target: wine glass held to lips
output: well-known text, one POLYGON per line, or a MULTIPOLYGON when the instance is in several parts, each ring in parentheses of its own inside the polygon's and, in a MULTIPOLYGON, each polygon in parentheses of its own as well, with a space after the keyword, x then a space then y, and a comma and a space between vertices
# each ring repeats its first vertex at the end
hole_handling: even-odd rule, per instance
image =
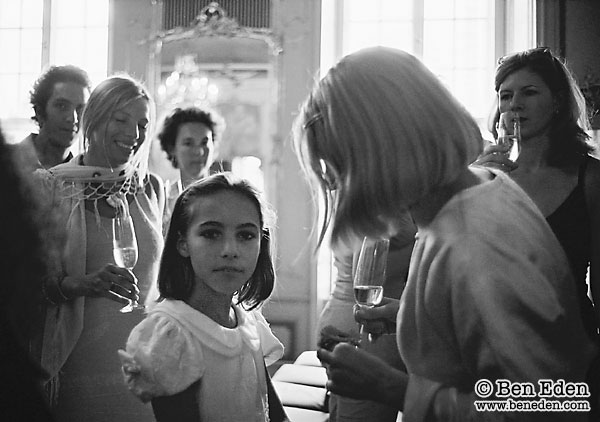
MULTIPOLYGON (((138 247, 133 222, 131 216, 127 213, 118 213, 112 221, 113 233, 113 255, 115 262, 118 266, 132 270, 136 265, 138 257, 138 247)), ((131 300, 128 304, 120 310, 123 314, 139 309, 144 309, 144 306, 138 303, 137 300, 131 300)))
POLYGON ((512 161, 516 161, 520 153, 521 147, 521 142, 520 119, 518 113, 510 111, 501 113, 496 127, 497 135, 497 144, 502 145, 509 145, 510 147, 507 153, 507 157, 512 161))
MULTIPOLYGON (((365 237, 363 241, 355 268, 353 283, 355 300, 358 306, 373 307, 379 305, 383 297, 383 287, 387 263, 387 258, 389 250, 389 239, 377 239, 365 237)), ((359 329, 362 339, 363 331, 363 324, 359 324, 359 329)), ((369 334, 369 342, 373 338, 369 334)))

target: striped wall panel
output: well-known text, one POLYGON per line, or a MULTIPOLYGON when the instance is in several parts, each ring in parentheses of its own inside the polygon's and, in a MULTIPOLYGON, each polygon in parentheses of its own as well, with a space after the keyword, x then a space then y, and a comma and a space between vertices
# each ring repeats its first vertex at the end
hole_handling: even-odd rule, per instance
MULTIPOLYGON (((271 28, 271 19, 270 0, 222 0, 217 3, 226 11, 228 16, 237 20, 240 25, 255 28, 271 28)), ((184 27, 189 25, 198 14, 200 10, 211 2, 210 0, 163 0, 163 30, 168 30, 177 27, 184 27)))

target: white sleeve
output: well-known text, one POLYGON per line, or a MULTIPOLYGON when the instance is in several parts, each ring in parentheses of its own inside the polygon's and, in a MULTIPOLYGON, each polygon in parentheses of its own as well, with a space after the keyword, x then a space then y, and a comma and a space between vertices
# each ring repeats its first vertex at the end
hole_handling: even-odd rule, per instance
POLYGON ((255 319, 261 346, 266 365, 269 366, 279 360, 283 356, 284 350, 284 346, 271 331, 269 324, 265 319, 260 310, 255 310, 250 313, 255 319))
POLYGON ((126 385, 130 390, 145 403, 155 397, 172 395, 181 392, 203 376, 205 368, 201 347, 185 329, 170 317, 156 313, 149 316, 133 329, 127 341, 126 350, 118 350, 126 385))

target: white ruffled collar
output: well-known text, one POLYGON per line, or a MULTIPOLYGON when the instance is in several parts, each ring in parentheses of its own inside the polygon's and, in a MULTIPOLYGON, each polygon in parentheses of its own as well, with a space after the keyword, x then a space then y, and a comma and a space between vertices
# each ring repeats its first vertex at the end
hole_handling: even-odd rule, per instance
POLYGON ((155 305, 148 315, 159 314, 164 314, 174 319, 184 327, 205 346, 218 353, 227 356, 232 356, 240 353, 244 342, 252 351, 257 351, 260 347, 260 339, 256 325, 250 321, 254 318, 238 305, 232 306, 236 314, 238 323, 236 328, 227 328, 222 326, 184 302, 179 300, 170 300, 166 299, 155 305))

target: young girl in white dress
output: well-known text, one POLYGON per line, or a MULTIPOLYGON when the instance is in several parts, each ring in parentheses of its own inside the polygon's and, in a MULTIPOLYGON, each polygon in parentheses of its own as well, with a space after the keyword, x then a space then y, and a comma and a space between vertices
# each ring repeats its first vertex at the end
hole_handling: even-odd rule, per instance
POLYGON ((283 346, 273 334, 259 308, 269 298, 274 286, 274 273, 270 250, 270 241, 266 210, 258 194, 246 181, 236 178, 230 173, 221 173, 196 182, 183 192, 176 201, 161 261, 158 280, 161 300, 150 311, 146 319, 132 330, 125 350, 119 351, 126 382, 130 390, 144 402, 151 401, 157 420, 200 421, 269 421, 269 416, 266 366, 283 356, 283 346))

